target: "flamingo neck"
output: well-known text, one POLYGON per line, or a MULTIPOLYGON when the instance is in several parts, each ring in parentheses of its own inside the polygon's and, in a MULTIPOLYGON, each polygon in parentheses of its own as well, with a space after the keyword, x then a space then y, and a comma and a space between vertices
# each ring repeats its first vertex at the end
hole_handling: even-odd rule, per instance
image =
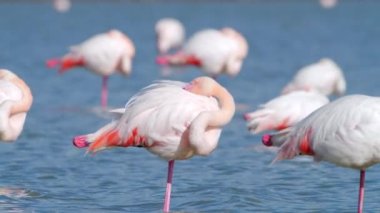
POLYGON ((220 109, 221 110, 209 112, 214 116, 211 116, 211 118, 208 122, 208 126, 211 127, 220 127, 226 125, 232 118, 235 112, 235 103, 233 98, 231 94, 224 88, 220 86, 216 88, 213 96, 218 99, 220 109))
POLYGON ((22 94, 22 99, 14 104, 11 109, 10 114, 12 115, 20 113, 24 113, 28 111, 29 111, 33 101, 33 97, 31 92, 29 88, 25 83, 24 81, 18 78, 16 78, 11 81, 21 90, 22 94))
POLYGON ((194 149, 195 153, 199 155, 207 155, 211 153, 216 147, 218 142, 218 136, 211 138, 205 134, 208 130, 213 129, 218 129, 223 126, 227 124, 232 118, 234 114, 235 110, 235 104, 232 96, 227 90, 220 86, 220 87, 216 89, 213 96, 218 99, 220 109, 213 111, 205 111, 200 113, 193 121, 190 126, 189 135, 189 140, 191 145, 194 149))

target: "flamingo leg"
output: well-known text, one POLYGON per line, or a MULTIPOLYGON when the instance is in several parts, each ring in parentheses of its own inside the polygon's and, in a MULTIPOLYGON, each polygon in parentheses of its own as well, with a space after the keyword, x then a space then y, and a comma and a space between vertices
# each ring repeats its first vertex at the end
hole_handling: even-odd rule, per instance
POLYGON ((165 212, 165 213, 170 211, 170 199, 171 195, 172 181, 174 165, 174 160, 170 160, 168 163, 168 170, 167 181, 165 197, 164 202, 163 212, 165 212))
POLYGON ((104 110, 107 106, 108 92, 108 88, 107 84, 108 80, 108 76, 103 76, 102 80, 102 84, 101 99, 101 105, 104 110))
POLYGON ((361 170, 360 173, 360 181, 359 192, 358 207, 358 211, 356 212, 361 213, 362 213, 363 209, 364 195, 364 190, 365 174, 365 170, 361 170))

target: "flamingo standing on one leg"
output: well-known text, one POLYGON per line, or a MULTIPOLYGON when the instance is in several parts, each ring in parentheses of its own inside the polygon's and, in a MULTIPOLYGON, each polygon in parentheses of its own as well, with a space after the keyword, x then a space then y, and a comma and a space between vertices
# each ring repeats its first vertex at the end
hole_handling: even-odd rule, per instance
POLYGON ((362 212, 363 207, 365 170, 369 167, 380 162, 380 130, 380 98, 361 95, 351 95, 339 99, 324 106, 317 110, 293 127, 292 127, 284 134, 267 135, 263 136, 263 143, 268 146, 272 145, 281 146, 275 161, 286 159, 290 159, 300 154, 311 155, 317 161, 327 161, 335 164, 339 166, 352 168, 360 170, 360 180, 358 206, 358 212, 362 212))
POLYGON ((157 50, 158 50, 160 54, 166 54, 172 49, 181 47, 184 41, 185 37, 185 31, 184 27, 180 21, 176 19, 172 18, 163 18, 158 21, 155 26, 156 35, 157 41, 157 50))
POLYGON ((16 140, 21 133, 23 128, 27 113, 32 105, 33 99, 32 93, 26 83, 14 73, 8 70, 4 69, 0 69, 0 140, 5 141, 12 141, 16 140))
POLYGON ((161 65, 188 66, 190 65, 199 67, 208 75, 214 77, 220 74, 227 74, 231 76, 235 76, 240 72, 244 59, 248 53, 248 44, 244 37, 237 31, 231 28, 224 28, 219 30, 211 29, 207 29, 196 33, 187 41, 182 50, 172 55, 165 55, 157 57, 156 62, 161 65))
POLYGON ((309 65, 300 69, 294 77, 292 81, 283 88, 282 93, 285 94, 297 90, 307 90, 305 91, 315 90, 327 96, 332 94, 339 95, 344 95, 346 88, 346 83, 343 72, 336 63, 332 60, 328 58, 322 58, 319 62, 309 65))
POLYGON ((131 98, 124 109, 119 109, 120 115, 120 119, 112 122, 94 133, 75 137, 72 144, 80 148, 89 146, 88 152, 95 152, 110 147, 127 147, 131 146, 142 147, 164 159, 169 161, 167 184, 164 203, 164 212, 169 212, 171 186, 173 172, 174 160, 182 160, 190 158, 196 155, 200 155, 204 156, 210 154, 217 146, 221 131, 221 128, 231 120, 235 111, 235 106, 233 98, 229 92, 214 80, 208 77, 199 77, 188 83, 169 81, 160 81, 149 86, 144 89, 131 98))
POLYGON ((305 91, 295 91, 293 92, 279 96, 260 106, 260 108, 252 112, 244 114, 244 117, 247 122, 247 126, 250 131, 256 134, 263 131, 274 130, 281 130, 289 127, 294 125, 301 120, 320 107, 328 103, 329 101, 327 97, 319 93, 312 91, 309 92, 305 91))
POLYGON ((123 33, 117 30, 110 30, 109 32, 96 35, 78 45, 71 47, 70 52, 61 58, 57 59, 51 59, 47 61, 47 66, 50 68, 59 67, 59 73, 62 73, 74 67, 84 67, 92 71, 96 74, 103 76, 101 99, 101 104, 104 109, 107 105, 108 94, 107 83, 108 77, 116 71, 118 71, 122 74, 127 76, 131 73, 132 67, 132 60, 135 54, 135 48, 133 42, 123 33))

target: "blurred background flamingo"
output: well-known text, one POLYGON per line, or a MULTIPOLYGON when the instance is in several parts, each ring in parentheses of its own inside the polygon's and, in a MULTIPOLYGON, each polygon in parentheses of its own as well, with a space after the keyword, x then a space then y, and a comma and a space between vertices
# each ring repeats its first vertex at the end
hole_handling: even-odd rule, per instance
POLYGON ((172 55, 164 55, 157 57, 156 62, 161 65, 184 66, 195 66, 200 68, 208 75, 215 78, 217 75, 224 74, 235 76, 240 72, 243 62, 248 53, 248 43, 242 34, 231 28, 224 28, 219 30, 213 29, 205 29, 194 34, 184 45, 183 49, 172 55))
POLYGON ((255 111, 244 114, 244 117, 247 122, 247 126, 250 132, 257 134, 263 131, 276 130, 281 130, 289 127, 294 125, 314 111, 320 107, 328 103, 330 101, 326 96, 314 91, 295 91, 290 93, 282 95, 273 99, 262 105, 255 111))
POLYGON ((70 52, 61 58, 56 58, 47 60, 47 67, 52 68, 59 67, 59 73, 62 73, 76 67, 84 67, 98 75, 102 76, 103 80, 102 83, 101 104, 104 109, 107 105, 108 93, 107 82, 109 76, 117 71, 117 72, 126 76, 130 75, 132 70, 132 60, 135 54, 135 48, 133 42, 123 33, 114 29, 105 33, 99 34, 92 37, 81 43, 81 44, 70 47, 70 52))
POLYGON ((159 54, 166 54, 171 50, 177 49, 181 47, 183 45, 185 38, 185 29, 183 25, 179 20, 172 18, 163 18, 158 21, 157 22, 155 26, 157 47, 159 54))
POLYGON ((22 132, 26 117, 28 112, 31 107, 33 100, 32 94, 28 86, 24 81, 11 71, 4 69, 0 69, 0 140, 5 141, 13 141, 17 139, 22 132))
POLYGON ((333 94, 338 95, 343 95, 346 90, 346 83, 344 75, 342 71, 338 65, 332 60, 328 58, 321 58, 318 62, 304 67, 299 70, 293 78, 291 82, 289 83, 283 88, 282 93, 285 94, 297 90, 307 90, 305 91, 315 90, 323 94, 328 96, 333 94))
POLYGON ((69 0, 53 0, 53 8, 57 11, 63 13, 64 13, 70 10, 71 6, 71 1, 69 0))

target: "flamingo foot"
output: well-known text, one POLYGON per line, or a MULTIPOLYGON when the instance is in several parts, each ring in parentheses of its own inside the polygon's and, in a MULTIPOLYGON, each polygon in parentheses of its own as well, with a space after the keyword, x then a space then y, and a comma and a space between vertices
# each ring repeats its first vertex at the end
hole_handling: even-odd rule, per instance
POLYGON ((80 135, 82 136, 78 136, 74 137, 72 142, 75 147, 80 148, 84 148, 89 146, 91 144, 86 140, 87 136, 85 135, 80 135))
POLYGON ((271 136, 272 137, 270 134, 266 134, 262 136, 262 143, 266 146, 273 146, 273 144, 271 140, 271 136))

